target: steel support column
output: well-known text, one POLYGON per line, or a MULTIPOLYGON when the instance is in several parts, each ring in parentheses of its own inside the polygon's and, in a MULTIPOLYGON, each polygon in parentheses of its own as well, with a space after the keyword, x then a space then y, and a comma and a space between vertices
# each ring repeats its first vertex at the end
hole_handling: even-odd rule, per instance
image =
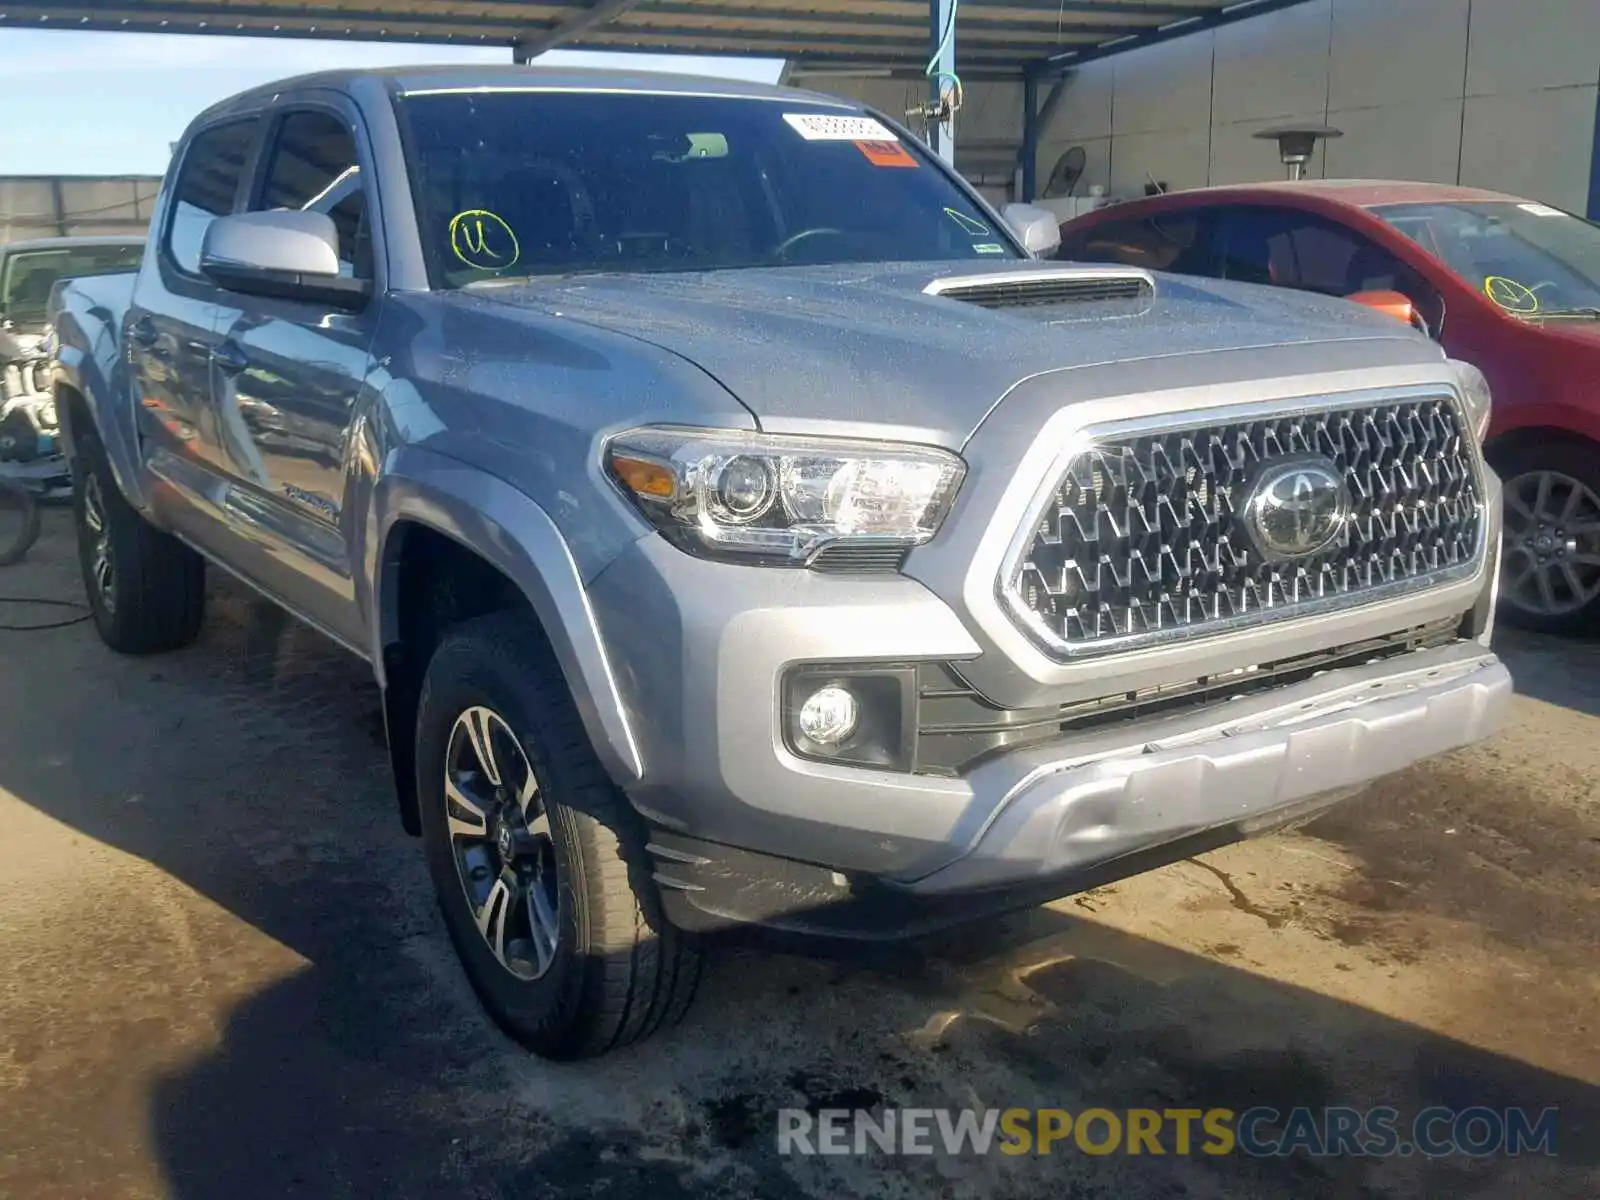
POLYGON ((53 178, 50 182, 51 197, 56 236, 65 237, 69 235, 63 181, 59 178, 53 178))
POLYGON ((596 0, 590 6, 569 17, 555 27, 520 40, 513 48, 514 61, 520 64, 527 63, 546 51, 571 41, 592 30, 607 24, 636 6, 641 0, 596 0))
MULTIPOLYGON (((956 34, 953 22, 956 0, 929 0, 931 69, 929 102, 937 109, 942 94, 950 90, 956 70, 956 34)), ((929 127, 929 145, 947 164, 954 165, 955 146, 953 121, 935 119, 929 127)))
POLYGON ((1024 77, 1023 138, 1021 152, 1021 202, 1031 202, 1037 197, 1037 162, 1040 140, 1059 108, 1064 95, 1068 77, 1064 76, 1055 80, 1041 105, 1038 99, 1038 77, 1031 74, 1024 77))
POLYGON ((1023 98, 1023 123, 1021 157, 1021 181, 1020 194, 1015 198, 1024 203, 1031 203, 1036 195, 1036 183, 1039 131, 1037 104, 1038 88, 1037 79, 1031 74, 1024 77, 1023 98))
POLYGON ((1592 221, 1600 221, 1600 98, 1597 98, 1596 115, 1592 152, 1590 181, 1587 212, 1588 219, 1592 221))

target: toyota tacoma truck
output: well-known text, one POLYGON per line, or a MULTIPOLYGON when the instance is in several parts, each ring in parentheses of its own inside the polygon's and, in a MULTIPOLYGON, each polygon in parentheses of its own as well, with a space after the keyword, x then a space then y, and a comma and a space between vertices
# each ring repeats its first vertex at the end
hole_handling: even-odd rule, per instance
POLYGON ((1047 262, 1056 222, 1025 207, 999 214, 898 124, 853 102, 781 88, 653 75, 475 67, 318 74, 251 91, 205 111, 179 143, 137 272, 75 281, 59 292, 55 384, 76 476, 76 531, 94 624, 110 648, 134 655, 175 649, 197 638, 210 563, 370 662, 381 692, 401 822, 421 839, 446 928, 483 1005, 508 1032, 548 1057, 597 1055, 675 1020, 690 1003, 707 932, 748 924, 840 937, 900 937, 1042 901, 1306 816, 1384 774, 1488 736, 1505 714, 1512 682, 1491 649, 1500 490, 1479 449, 1492 402, 1483 378, 1395 320, 1340 301, 1124 269, 1047 262))

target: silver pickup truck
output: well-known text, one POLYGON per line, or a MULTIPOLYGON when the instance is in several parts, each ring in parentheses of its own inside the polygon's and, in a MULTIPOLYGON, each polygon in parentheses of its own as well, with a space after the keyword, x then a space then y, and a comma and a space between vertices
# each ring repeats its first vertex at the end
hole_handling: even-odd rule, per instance
POLYGON ((138 272, 76 281, 58 297, 56 386, 73 458, 83 572, 100 636, 126 654, 174 650, 199 634, 207 563, 218 565, 371 663, 381 691, 402 822, 421 836, 446 926, 483 1004, 508 1031, 546 1056, 596 1055, 674 1020, 691 1000, 706 931, 746 923, 855 938, 905 935, 1051 898, 1313 813, 1376 777, 1489 735, 1507 708, 1511 679, 1491 651, 1500 491, 1479 450, 1491 400, 1481 377, 1402 324, 1346 303, 1251 287, 1037 261, 1054 229, 992 208, 894 122, 848 101, 776 88, 659 76, 473 68, 320 74, 249 92, 204 112, 177 148, 138 272))

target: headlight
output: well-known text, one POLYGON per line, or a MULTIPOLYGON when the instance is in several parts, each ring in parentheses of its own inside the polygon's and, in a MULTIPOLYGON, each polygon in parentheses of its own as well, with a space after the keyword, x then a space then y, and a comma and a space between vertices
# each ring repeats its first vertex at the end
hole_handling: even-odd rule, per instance
POLYGON ((1463 398, 1468 422, 1480 443, 1487 434, 1492 413, 1492 394, 1487 380, 1481 371, 1469 363, 1459 360, 1450 360, 1456 374, 1463 398))
POLYGON ((965 467, 959 457, 935 448, 878 442, 669 427, 646 427, 620 434, 607 444, 607 470, 652 523, 679 546, 696 553, 784 565, 804 565, 822 549, 840 543, 913 547, 936 533, 964 477, 965 467))

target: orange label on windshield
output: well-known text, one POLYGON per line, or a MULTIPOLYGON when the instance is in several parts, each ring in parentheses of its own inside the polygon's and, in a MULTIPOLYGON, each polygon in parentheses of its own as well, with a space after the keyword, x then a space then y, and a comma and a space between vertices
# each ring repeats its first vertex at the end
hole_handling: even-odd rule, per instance
POLYGON ((874 166, 897 168, 914 168, 918 166, 916 159, 897 141, 857 141, 853 144, 874 166))

